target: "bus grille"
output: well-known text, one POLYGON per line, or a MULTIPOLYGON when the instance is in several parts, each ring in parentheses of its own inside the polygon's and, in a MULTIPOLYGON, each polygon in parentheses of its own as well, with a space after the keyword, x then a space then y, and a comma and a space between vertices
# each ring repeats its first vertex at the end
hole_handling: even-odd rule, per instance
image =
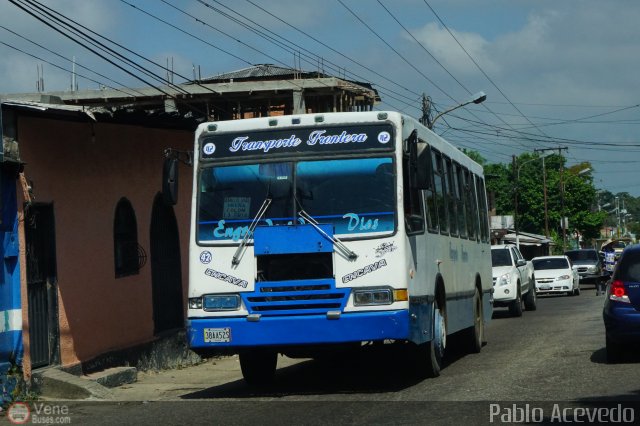
POLYGON ((349 294, 349 289, 335 289, 335 279, 318 279, 316 280, 304 280, 272 282, 268 281, 256 282, 256 288, 254 292, 241 294, 250 314, 255 313, 266 315, 325 314, 329 311, 342 311, 347 301, 349 294))

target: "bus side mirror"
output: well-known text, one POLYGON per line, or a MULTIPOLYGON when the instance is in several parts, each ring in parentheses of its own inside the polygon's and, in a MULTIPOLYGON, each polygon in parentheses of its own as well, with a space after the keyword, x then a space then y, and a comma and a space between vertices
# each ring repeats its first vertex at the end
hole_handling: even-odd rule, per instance
POLYGON ((177 204, 178 198, 178 158, 166 157, 163 166, 163 182, 162 187, 163 199, 166 205, 173 205, 177 204))
POLYGON ((426 143, 420 142, 415 138, 410 137, 408 142, 409 144, 409 158, 411 182, 412 187, 421 190, 431 189, 430 169, 431 163, 430 151, 426 143))

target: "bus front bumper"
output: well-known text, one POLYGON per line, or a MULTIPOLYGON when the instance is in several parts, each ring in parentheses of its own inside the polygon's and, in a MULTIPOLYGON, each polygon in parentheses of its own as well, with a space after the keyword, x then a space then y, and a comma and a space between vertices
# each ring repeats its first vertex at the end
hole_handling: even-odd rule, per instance
POLYGON ((388 340, 405 340, 409 338, 409 311, 387 311, 343 313, 337 318, 329 318, 325 315, 285 316, 263 316, 257 321, 249 321, 247 317, 235 318, 222 317, 208 318, 192 318, 187 320, 186 325, 189 344, 191 348, 234 347, 285 345, 323 344, 388 340))

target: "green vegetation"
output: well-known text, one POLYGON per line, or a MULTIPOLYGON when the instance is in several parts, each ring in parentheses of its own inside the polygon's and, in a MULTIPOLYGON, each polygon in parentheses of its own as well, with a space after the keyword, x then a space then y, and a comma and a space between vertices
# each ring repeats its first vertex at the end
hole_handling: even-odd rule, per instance
POLYGON ((562 246, 562 230, 561 219, 563 215, 568 218, 568 226, 566 230, 567 247, 573 246, 578 233, 582 236, 583 242, 589 247, 594 239, 601 238, 600 232, 603 227, 613 228, 614 234, 637 234, 640 230, 640 225, 637 220, 640 209, 640 198, 635 198, 626 193, 613 194, 607 191, 598 191, 595 186, 591 172, 593 168, 587 161, 567 168, 564 156, 553 154, 543 158, 537 154, 525 153, 516 158, 515 164, 489 164, 478 153, 474 153, 473 159, 484 165, 487 191, 496 215, 514 215, 517 195, 517 218, 518 230, 545 235, 545 225, 548 229, 548 235, 556 241, 559 250, 562 246), (545 222, 545 186, 547 213, 545 222))

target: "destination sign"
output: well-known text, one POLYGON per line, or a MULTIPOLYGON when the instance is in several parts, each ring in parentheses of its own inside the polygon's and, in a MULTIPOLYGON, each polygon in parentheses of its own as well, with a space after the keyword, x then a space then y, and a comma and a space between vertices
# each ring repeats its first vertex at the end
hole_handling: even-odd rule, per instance
POLYGON ((252 156, 264 156, 285 153, 322 153, 356 151, 379 149, 391 149, 394 145, 394 136, 393 127, 387 123, 374 123, 372 124, 342 125, 323 127, 306 127, 257 131, 238 132, 204 136, 200 141, 201 159, 206 160, 252 156))

